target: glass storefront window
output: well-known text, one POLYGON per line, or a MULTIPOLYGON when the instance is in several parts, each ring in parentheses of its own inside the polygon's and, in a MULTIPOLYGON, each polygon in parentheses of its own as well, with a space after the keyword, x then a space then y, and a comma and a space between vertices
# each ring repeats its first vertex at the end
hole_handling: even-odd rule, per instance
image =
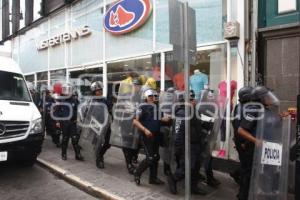
POLYGON ((25 78, 25 80, 29 82, 34 83, 35 79, 34 80, 34 75, 26 75, 25 78))
POLYGON ((112 94, 117 94, 118 90, 119 83, 123 81, 127 83, 131 83, 133 79, 138 79, 142 85, 146 84, 147 80, 155 79, 155 85, 153 88, 160 92, 160 65, 159 56, 156 60, 157 55, 152 56, 148 56, 144 58, 137 59, 125 61, 110 63, 107 64, 108 72, 107 76, 108 80, 108 96, 112 94))
MULTIPOLYGON (((196 96, 200 96, 202 90, 203 90, 207 87, 211 90, 216 94, 220 95, 222 99, 226 99, 227 71, 227 53, 226 44, 222 44, 220 45, 216 45, 206 46, 198 48, 198 51, 196 57, 196 64, 190 66, 190 78, 189 80, 191 89, 195 90, 196 96), (201 74, 201 80, 196 81, 196 84, 191 83, 194 81, 192 77, 195 74, 201 74)), ((168 51, 165 55, 165 88, 166 90, 171 87, 184 91, 184 69, 183 65, 174 60, 173 53, 168 51)), ((229 137, 226 137, 226 123, 225 119, 222 123, 221 129, 213 153, 214 157, 227 158, 237 160, 236 152, 233 147, 234 147, 232 140, 233 135, 229 135, 229 137)), ((232 97, 230 101, 232 107, 236 104, 237 98, 237 52, 234 48, 232 51, 231 74, 231 90, 232 97)))
POLYGON ((48 72, 40 72, 38 73, 37 74, 37 91, 40 92, 43 90, 48 88, 48 72))
POLYGON ((80 100, 83 100, 85 95, 86 96, 92 95, 91 94, 90 89, 90 85, 91 85, 93 81, 101 81, 101 83, 103 79, 102 75, 103 73, 103 69, 99 67, 95 67, 97 68, 92 68, 80 70, 72 71, 69 72, 69 78, 70 76, 69 82, 74 86, 74 90, 77 91, 78 96, 80 100))
POLYGON ((54 84, 58 82, 62 83, 66 82, 66 70, 64 69, 60 70, 58 70, 50 71, 50 85, 53 86, 54 84))
MULTIPOLYGON (((218 86, 221 81, 226 80, 226 45, 213 45, 211 46, 201 47, 197 53, 196 65, 191 65, 190 70, 190 75, 192 76, 196 70, 197 70, 205 76, 207 77, 207 84, 209 88, 213 90, 218 91, 218 86)), ((165 54, 165 71, 166 81, 169 82, 166 88, 170 87, 174 87, 181 90, 184 90, 184 82, 183 65, 174 60, 172 51, 165 54)), ((204 85, 200 87, 203 89, 204 85)))

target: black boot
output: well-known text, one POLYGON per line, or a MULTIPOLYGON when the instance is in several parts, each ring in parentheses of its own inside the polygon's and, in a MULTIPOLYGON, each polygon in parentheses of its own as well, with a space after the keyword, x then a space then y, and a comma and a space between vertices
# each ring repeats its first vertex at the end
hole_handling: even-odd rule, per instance
POLYGON ((158 185, 162 185, 165 183, 163 181, 156 177, 157 178, 150 178, 149 180, 149 184, 158 185))
POLYGON ((80 152, 80 149, 78 145, 73 145, 74 147, 75 155, 75 159, 79 161, 84 161, 84 159, 80 152))
POLYGON ((65 146, 63 142, 61 149, 62 147, 62 160, 67 160, 67 149, 66 144, 65 146))
POLYGON ((67 160, 67 155, 63 153, 62 154, 62 160, 67 160))
POLYGON ((168 177, 167 181, 168 179, 168 182, 169 190, 171 194, 177 194, 177 183, 173 175, 171 173, 168 177))
POLYGON ((219 181, 213 177, 207 177, 206 183, 208 183, 206 184, 212 187, 216 188, 221 184, 220 181, 219 181))
POLYGON ((96 164, 97 168, 102 169, 104 169, 104 158, 102 156, 98 156, 96 160, 96 164))
POLYGON ((133 167, 135 166, 131 164, 127 164, 128 173, 132 175, 134 174, 135 167, 133 167))
POLYGON ((134 179, 135 183, 139 186, 140 185, 140 181, 141 175, 139 174, 137 168, 136 170, 135 168, 134 172, 133 176, 134 174, 134 179))
POLYGON ((158 173, 158 162, 154 162, 151 166, 150 164, 150 171, 149 184, 160 185, 164 184, 164 182, 158 178, 157 179, 158 173))
POLYGON ((79 153, 78 152, 75 156, 75 159, 79 161, 84 161, 84 160, 83 156, 79 153))
POLYGON ((204 190, 204 189, 197 186, 192 186, 191 191, 192 194, 197 195, 207 195, 207 191, 204 190))

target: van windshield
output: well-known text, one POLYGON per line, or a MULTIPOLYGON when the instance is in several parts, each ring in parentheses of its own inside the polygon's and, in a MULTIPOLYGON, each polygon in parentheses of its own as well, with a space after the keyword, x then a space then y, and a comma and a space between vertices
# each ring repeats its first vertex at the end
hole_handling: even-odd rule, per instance
POLYGON ((27 89, 25 81, 22 75, 14 73, 2 71, 0 71, 0 100, 4 100, 23 101, 31 101, 30 95, 27 89))

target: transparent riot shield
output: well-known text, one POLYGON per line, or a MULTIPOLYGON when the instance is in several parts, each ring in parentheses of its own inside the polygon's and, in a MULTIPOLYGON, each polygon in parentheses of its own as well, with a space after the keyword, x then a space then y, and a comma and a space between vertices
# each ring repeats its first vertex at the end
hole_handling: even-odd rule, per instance
MULTIPOLYGON (((165 125, 167 126, 162 126, 160 132, 162 135, 162 141, 163 139, 162 146, 163 148, 159 149, 162 151, 160 153, 161 157, 165 164, 168 164, 173 170, 175 167, 175 161, 174 154, 175 156, 174 145, 174 138, 172 128, 174 127, 171 125, 169 126, 165 125)), ((175 101, 174 90, 170 91, 162 92, 160 96, 159 104, 160 112, 162 112, 164 116, 170 116, 171 118, 173 106, 175 101)))
POLYGON ((288 179, 289 154, 290 134, 291 122, 290 118, 282 118, 276 113, 270 110, 266 109, 261 120, 258 121, 257 127, 256 138, 261 141, 255 148, 253 162, 252 173, 249 194, 249 200, 280 200, 287 199, 288 179))
POLYGON ((206 153, 210 153, 211 154, 213 149, 214 149, 217 142, 217 138, 220 132, 220 128, 223 120, 225 116, 225 112, 226 106, 227 101, 225 97, 216 94, 212 91, 208 90, 204 90, 201 94, 196 106, 196 113, 197 117, 200 121, 202 128, 203 147, 205 147, 206 151, 206 153))
POLYGON ((102 147, 105 141, 105 137, 109 127, 110 123, 110 117, 107 106, 103 103, 96 99, 94 99, 89 101, 84 104, 79 109, 79 118, 78 122, 79 128, 81 132, 80 143, 86 153, 87 151, 89 155, 94 155, 97 157, 98 152, 102 147))
POLYGON ((137 149, 139 144, 139 133, 137 129, 133 125, 133 120, 135 117, 137 108, 141 100, 140 88, 132 84, 125 83, 121 83, 118 93, 117 100, 113 108, 113 121, 111 125, 111 131, 110 144, 114 146, 128 148, 133 149, 137 149))

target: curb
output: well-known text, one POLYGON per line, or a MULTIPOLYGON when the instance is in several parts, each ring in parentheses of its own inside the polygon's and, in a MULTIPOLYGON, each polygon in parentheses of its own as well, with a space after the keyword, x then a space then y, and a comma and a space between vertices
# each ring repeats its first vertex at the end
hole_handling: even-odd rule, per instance
POLYGON ((109 192, 108 191, 93 185, 93 184, 89 182, 84 180, 77 176, 63 169, 58 166, 51 163, 40 158, 37 158, 37 164, 44 168, 48 170, 55 175, 61 178, 72 185, 85 192, 97 198, 103 198, 107 200, 126 200, 123 198, 115 195, 109 192))

